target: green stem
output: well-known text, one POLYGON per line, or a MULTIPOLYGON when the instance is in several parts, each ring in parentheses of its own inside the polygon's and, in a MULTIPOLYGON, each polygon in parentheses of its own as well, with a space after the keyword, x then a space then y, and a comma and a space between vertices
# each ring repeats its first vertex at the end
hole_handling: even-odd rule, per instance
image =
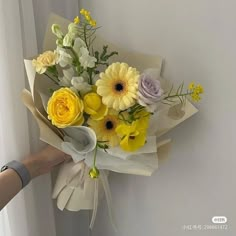
POLYGON ((43 74, 45 75, 56 84, 59 85, 58 81, 57 81, 50 76, 46 73, 43 74))
POLYGON ((190 92, 190 93, 181 94, 171 95, 164 98, 163 100, 170 99, 168 98, 180 97, 181 95, 181 97, 190 95, 194 92, 190 92))
POLYGON ((139 110, 142 110, 144 107, 138 104, 135 104, 131 109, 130 113, 134 113, 139 110))
POLYGON ((93 71, 92 68, 88 68, 89 80, 89 84, 92 85, 93 84, 92 81, 92 75, 93 71))
POLYGON ((84 39, 87 49, 89 50, 89 46, 87 42, 86 26, 88 25, 85 24, 83 29, 84 39))
POLYGON ((70 49, 75 59, 76 66, 78 74, 79 76, 81 72, 81 68, 78 55, 77 54, 74 50, 74 49, 70 47, 69 49, 70 49))

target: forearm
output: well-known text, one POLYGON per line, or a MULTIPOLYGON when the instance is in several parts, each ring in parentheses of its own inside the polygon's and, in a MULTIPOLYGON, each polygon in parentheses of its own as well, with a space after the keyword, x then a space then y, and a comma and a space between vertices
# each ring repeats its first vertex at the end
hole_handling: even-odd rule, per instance
MULTIPOLYGON (((71 159, 66 154, 50 146, 48 146, 42 150, 38 153, 29 156, 25 158, 22 162, 28 171, 31 179, 49 172, 56 166, 65 161, 71 159)), ((20 177, 14 169, 8 169, 0 173, 0 211, 22 188, 22 181, 20 177)))
MULTIPOLYGON (((22 188, 22 182, 21 178, 14 169, 7 169, 6 171, 0 172, 0 210, 19 192, 22 188)), ((22 161, 22 163, 26 168, 28 171, 31 178, 31 179, 41 174, 40 171, 43 165, 43 161, 38 157, 38 153, 34 155, 29 156, 22 161)))
POLYGON ((22 187, 22 183, 20 178, 17 173, 13 170, 11 169, 9 169, 1 173, 0 174, 0 211, 19 191, 20 191, 22 187))

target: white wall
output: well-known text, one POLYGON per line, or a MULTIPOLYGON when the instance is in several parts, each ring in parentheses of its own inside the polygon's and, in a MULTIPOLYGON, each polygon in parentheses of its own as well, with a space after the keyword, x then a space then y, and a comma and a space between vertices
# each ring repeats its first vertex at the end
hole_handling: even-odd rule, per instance
POLYGON ((182 0, 177 1, 167 0, 118 0, 99 0, 93 1, 81 0, 82 6, 90 9, 98 24, 103 26, 101 31, 107 39, 124 47, 138 51, 162 55, 165 59, 164 77, 179 83, 183 80, 187 83, 193 80, 205 85, 205 92, 203 102, 199 104, 200 112, 166 136, 173 138, 172 151, 168 160, 162 162, 158 171, 151 178, 116 174, 111 175, 110 182, 114 204, 114 208, 120 232, 115 234, 110 225, 105 200, 100 207, 93 236, 131 236, 158 235, 162 236, 203 235, 212 236, 225 235, 236 236, 236 216, 235 203, 236 195, 235 184, 236 174, 235 170, 236 162, 235 152, 236 110, 236 75, 235 71, 236 55, 236 2, 232 0, 225 1, 219 0, 200 0, 196 1, 182 0), (228 230, 207 230, 186 232, 182 229, 182 225, 207 225, 211 224, 211 218, 216 215, 225 215, 228 219, 228 230))

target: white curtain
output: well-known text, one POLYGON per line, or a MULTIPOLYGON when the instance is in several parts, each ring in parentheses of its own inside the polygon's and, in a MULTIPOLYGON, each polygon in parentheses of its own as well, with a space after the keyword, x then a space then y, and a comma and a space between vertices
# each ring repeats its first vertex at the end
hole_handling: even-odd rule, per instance
MULTIPOLYGON (((35 26, 32 0, 8 0, 6 1, 0 0, 0 80, 1 81, 0 92, 0 166, 14 159, 19 160, 31 151, 30 144, 28 118, 26 109, 22 104, 20 98, 21 91, 25 86, 25 75, 23 61, 24 58, 36 55, 37 52, 35 26)), ((53 212, 50 199, 50 193, 45 193, 48 197, 41 199, 41 202, 36 202, 36 189, 40 189, 42 193, 44 189, 43 181, 40 186, 33 182, 25 190, 18 194, 0 214, 0 235, 5 236, 40 236, 45 235, 52 236, 56 235, 55 229, 53 212)), ((48 180, 45 185, 51 185, 48 180)), ((48 176, 45 177, 49 180, 48 176)))
MULTIPOLYGON (((38 130, 34 121, 31 116, 27 114, 26 108, 22 104, 20 98, 21 91, 25 86, 25 74, 24 70, 23 59, 34 56, 38 53, 37 44, 40 52, 42 49, 43 38, 49 14, 53 12, 65 17, 71 19, 78 14, 78 0, 0 0, 0 79, 1 83, 0 90, 0 167, 11 160, 15 159, 19 160, 27 154, 38 149, 41 144, 38 139, 38 130)), ((50 176, 46 175, 35 180, 15 197, 0 214, 0 236, 47 236, 82 235, 88 235, 87 229, 88 225, 88 217, 83 215, 68 213, 62 213, 55 209, 55 218, 51 198, 51 185, 50 176)))

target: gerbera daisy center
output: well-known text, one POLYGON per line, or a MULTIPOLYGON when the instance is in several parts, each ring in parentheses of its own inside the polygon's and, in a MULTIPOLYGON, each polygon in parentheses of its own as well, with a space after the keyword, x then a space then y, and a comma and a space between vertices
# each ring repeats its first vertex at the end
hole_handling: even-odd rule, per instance
POLYGON ((123 91, 124 87, 122 83, 119 83, 115 84, 115 89, 118 93, 119 92, 123 91))
POLYGON ((114 125, 112 121, 107 121, 106 124, 105 124, 107 129, 109 130, 113 129, 114 125))

